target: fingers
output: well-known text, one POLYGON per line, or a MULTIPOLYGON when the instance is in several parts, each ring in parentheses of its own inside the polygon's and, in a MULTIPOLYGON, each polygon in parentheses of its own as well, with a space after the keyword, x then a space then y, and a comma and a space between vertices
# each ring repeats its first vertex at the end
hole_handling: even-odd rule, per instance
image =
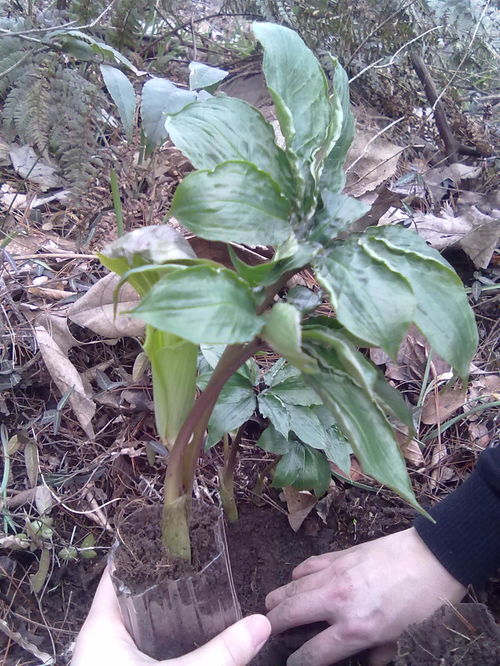
POLYGON ((292 579, 296 580, 297 579, 307 575, 321 571, 330 565, 334 561, 347 552, 345 551, 340 551, 336 552, 332 552, 323 554, 319 556, 313 556, 305 560, 292 571, 292 579))
POLYGON ((366 643, 358 636, 354 633, 350 634, 345 631, 339 626, 332 625, 332 626, 320 633, 312 639, 307 642, 298 650, 289 657, 287 661, 287 666, 329 666, 342 659, 346 658, 359 652, 366 647, 366 643))
POLYGON ((178 659, 160 662, 164 666, 199 666, 203 664, 207 666, 244 666, 249 663, 262 647, 269 637, 271 630, 270 623, 264 615, 252 615, 241 620, 227 629, 198 650, 178 659))
POLYGON ((266 609, 271 610, 284 601, 299 594, 318 589, 322 587, 327 581, 325 574, 320 571, 315 574, 304 576, 270 592, 265 599, 266 609))
POLYGON ((279 633, 285 630, 306 624, 325 621, 330 622, 333 620, 329 602, 321 589, 315 588, 314 590, 304 593, 296 594, 292 597, 285 599, 271 610, 267 615, 272 627, 273 634, 279 633))

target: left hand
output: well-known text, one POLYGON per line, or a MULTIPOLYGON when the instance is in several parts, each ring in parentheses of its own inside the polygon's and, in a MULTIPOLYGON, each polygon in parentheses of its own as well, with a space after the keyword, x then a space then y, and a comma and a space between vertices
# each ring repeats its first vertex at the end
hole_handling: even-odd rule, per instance
POLYGON ((185 656, 170 660, 158 661, 140 652, 123 624, 118 603, 109 573, 105 570, 97 590, 88 616, 76 640, 71 666, 150 666, 154 664, 162 666, 230 666, 246 666, 257 653, 269 637, 270 627, 269 621, 262 615, 254 615, 247 617, 228 628, 205 645, 185 656))

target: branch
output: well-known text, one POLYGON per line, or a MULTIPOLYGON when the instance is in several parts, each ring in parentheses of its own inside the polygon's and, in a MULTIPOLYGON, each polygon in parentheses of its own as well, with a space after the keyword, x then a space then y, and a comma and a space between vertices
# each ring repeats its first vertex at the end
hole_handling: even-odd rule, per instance
POLYGON ((460 144, 454 136, 449 125, 444 108, 441 102, 436 88, 429 71, 422 58, 419 54, 411 53, 411 61, 416 73, 422 84, 429 104, 432 106, 435 123, 440 136, 444 144, 447 158, 449 162, 454 161, 458 154, 469 155, 476 157, 480 157, 481 153, 475 148, 460 144))

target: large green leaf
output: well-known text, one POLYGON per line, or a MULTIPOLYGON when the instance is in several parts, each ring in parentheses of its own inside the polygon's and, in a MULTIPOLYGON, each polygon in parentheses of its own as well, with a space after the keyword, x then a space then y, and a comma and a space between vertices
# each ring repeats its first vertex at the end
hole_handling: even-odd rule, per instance
POLYGON ((248 161, 272 177, 286 196, 290 198, 293 194, 293 184, 290 166, 285 154, 275 143, 274 130, 258 110, 241 100, 228 97, 214 97, 208 100, 191 104, 177 114, 168 117, 166 123, 167 130, 173 142, 189 159, 196 169, 213 170, 219 163, 230 161, 248 161))
POLYGON ((395 358, 401 341, 414 317, 416 306, 414 294, 406 279, 398 272, 389 268, 385 262, 375 260, 359 243, 357 237, 344 242, 339 242, 325 252, 321 260, 317 260, 316 275, 319 282, 327 291, 339 322, 353 335, 371 345, 383 348, 391 357, 395 358))
POLYGON ((350 146, 354 138, 355 132, 355 118, 350 105, 348 76, 336 59, 331 56, 330 57, 335 69, 333 80, 333 90, 339 101, 342 109, 342 127, 336 142, 325 161, 320 183, 321 191, 339 192, 343 189, 345 182, 345 174, 343 166, 350 146))
POLYGON ((251 383, 245 378, 235 373, 226 383, 220 394, 209 421, 208 428, 207 449, 216 444, 225 434, 237 429, 251 418, 256 408, 256 397, 251 383))
POLYGON ((296 366, 303 372, 314 372, 317 366, 315 361, 302 351, 301 328, 301 317, 299 312, 293 305, 283 302, 279 302, 265 315, 266 319, 266 324, 262 332, 262 336, 271 346, 276 351, 287 359, 291 364, 296 366))
POLYGON ((449 264, 413 232, 394 227, 370 228, 367 233, 361 237, 360 242, 376 259, 384 261, 391 270, 397 271, 407 279, 415 296, 417 305, 413 321, 426 337, 434 350, 456 370, 461 377, 466 377, 469 371, 470 363, 476 351, 478 340, 477 329, 473 312, 469 305, 461 280, 449 264))
POLYGON ((240 343, 252 340, 260 331, 265 323, 263 319, 255 314, 255 300, 247 284, 228 269, 218 269, 202 266, 197 266, 175 271, 163 277, 142 300, 132 314, 157 328, 180 336, 197 344, 204 343, 221 344, 240 343))
POLYGON ((337 193, 324 190, 321 193, 323 208, 317 212, 314 218, 314 226, 311 233, 310 238, 319 242, 327 243, 335 238, 342 232, 348 229, 354 222, 367 213, 370 207, 366 204, 351 197, 337 193))
POLYGON ((162 145, 168 136, 165 124, 167 114, 176 113, 188 104, 196 100, 196 93, 178 88, 170 80, 159 78, 153 78, 146 82, 142 89, 141 110, 143 129, 147 139, 147 146, 149 151, 162 145))
POLYGON ((315 375, 304 375, 304 379, 318 392, 324 403, 332 412, 337 422, 347 437, 365 473, 371 476, 382 484, 392 489, 413 506, 421 511, 413 493, 402 454, 395 439, 393 431, 382 411, 353 380, 342 372, 323 371, 315 375))
POLYGON ((275 428, 283 437, 288 438, 290 430, 290 420, 286 405, 282 400, 268 391, 264 391, 258 395, 258 405, 259 411, 263 417, 269 419, 275 428))
POLYGON ((390 413, 411 429, 413 428, 412 415, 400 393, 386 382, 382 373, 374 366, 356 348, 342 332, 322 327, 307 326, 304 331, 304 344, 307 351, 330 369, 341 369, 386 412, 390 413))
POLYGON ((117 68, 102 64, 101 63, 100 68, 103 79, 108 91, 116 105, 123 124, 127 140, 130 141, 132 137, 135 115, 136 101, 135 92, 133 86, 125 74, 117 68))
POLYGON ((290 203, 280 192, 275 182, 265 173, 249 162, 224 162, 211 172, 199 171, 188 175, 177 188, 172 204, 171 214, 192 232, 204 239, 251 244, 276 245, 284 242, 292 233, 289 221, 290 203))
POLYGON ((269 23, 253 23, 253 31, 264 50, 263 68, 268 88, 273 99, 283 135, 289 148, 304 160, 310 160, 321 145, 326 141, 329 134, 332 110, 328 96, 328 84, 322 68, 314 55, 297 33, 283 26, 269 23))

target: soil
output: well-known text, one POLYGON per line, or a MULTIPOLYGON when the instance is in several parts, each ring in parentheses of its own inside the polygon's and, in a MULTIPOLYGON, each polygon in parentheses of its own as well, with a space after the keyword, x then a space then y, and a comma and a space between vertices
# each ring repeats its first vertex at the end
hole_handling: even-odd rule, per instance
MULTIPOLYGON (((240 521, 227 527, 227 534, 235 584, 244 615, 255 612, 264 612, 264 600, 267 593, 290 580, 292 568, 308 557, 332 550, 341 549, 406 528, 410 525, 415 513, 396 498, 367 493, 353 488, 341 493, 330 510, 326 525, 316 516, 308 517, 297 534, 292 531, 285 515, 268 506, 261 507, 245 504, 239 507, 240 521)), ((443 665, 492 666, 500 663, 498 656, 500 629, 482 603, 467 603, 458 605, 475 621, 470 624, 472 638, 464 637, 463 628, 452 629, 447 615, 437 614, 421 626, 411 627, 398 644, 397 666, 443 665)), ((300 628, 272 638, 252 662, 252 666, 285 666, 287 657, 301 645, 326 626, 318 624, 300 628)), ((363 653, 339 663, 343 666, 361 666, 367 663, 367 655, 363 653)))
POLYGON ((221 514, 216 508, 207 504, 200 505, 193 503, 190 527, 192 550, 192 564, 181 562, 169 562, 163 556, 160 525, 161 505, 146 506, 135 510, 124 519, 117 530, 122 547, 117 550, 115 560, 117 577, 121 580, 135 593, 140 593, 151 586, 162 583, 165 579, 174 580, 197 573, 209 562, 213 559, 217 552, 217 547, 214 536, 214 526, 221 514))

